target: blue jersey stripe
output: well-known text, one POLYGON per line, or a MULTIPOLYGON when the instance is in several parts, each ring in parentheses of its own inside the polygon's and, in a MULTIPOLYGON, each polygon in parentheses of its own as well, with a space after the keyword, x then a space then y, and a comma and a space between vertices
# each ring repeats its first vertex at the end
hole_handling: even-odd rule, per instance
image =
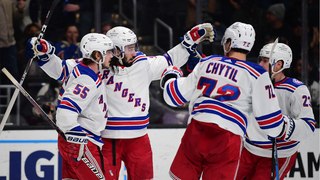
POLYGON ((147 123, 146 125, 138 126, 106 126, 105 129, 112 130, 137 130, 146 128, 148 125, 147 123))
POLYGON ((170 88, 169 83, 166 88, 167 92, 168 95, 171 101, 174 105, 178 107, 179 106, 180 106, 175 100, 170 90, 170 88))
POLYGON ((59 104, 57 108, 66 109, 77 113, 79 112, 75 109, 68 106, 62 105, 60 103, 60 106, 59 104))
POLYGON ((241 129, 243 132, 244 135, 246 132, 246 127, 237 120, 232 117, 226 115, 218 111, 205 109, 201 109, 203 110, 198 110, 191 113, 194 114, 195 114, 199 112, 202 113, 209 113, 218 115, 225 119, 237 124, 241 129))
POLYGON ((168 53, 165 53, 163 56, 166 58, 168 65, 169 66, 173 65, 172 59, 168 53))
POLYGON ((205 100, 199 103, 195 103, 194 107, 195 106, 198 106, 202 104, 203 103, 212 104, 216 104, 233 112, 240 116, 241 116, 241 117, 245 122, 247 125, 247 119, 245 115, 240 111, 236 109, 221 102, 214 100, 205 100))
POLYGON ((178 86, 177 81, 172 82, 174 83, 174 87, 179 98, 185 103, 188 101, 182 96, 182 95, 179 90, 178 86))
POLYGON ((258 117, 256 117, 256 119, 257 121, 264 120, 274 117, 280 114, 281 114, 281 110, 278 110, 278 111, 265 115, 258 117))
POLYGON ((65 97, 64 97, 62 101, 65 100, 71 103, 78 111, 80 114, 82 111, 82 110, 78 105, 78 104, 69 98, 65 97))
POLYGON ((295 91, 293 90, 288 88, 282 87, 275 87, 275 89, 281 89, 286 90, 292 93, 295 91))
POLYGON ((125 120, 144 120, 149 118, 149 115, 147 115, 145 116, 131 117, 108 117, 108 120, 120 121, 125 120))

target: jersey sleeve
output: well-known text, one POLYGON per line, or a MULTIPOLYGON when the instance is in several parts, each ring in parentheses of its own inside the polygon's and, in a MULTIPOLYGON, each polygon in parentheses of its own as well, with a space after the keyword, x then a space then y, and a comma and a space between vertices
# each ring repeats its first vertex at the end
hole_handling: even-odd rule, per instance
POLYGON ((259 76, 253 86, 252 95, 252 103, 253 113, 261 129, 268 135, 272 137, 276 137, 280 134, 283 127, 283 116, 281 112, 277 98, 274 92, 274 88, 270 79, 267 72, 266 72, 259 76))
POLYGON ((80 113, 81 114, 82 110, 83 110, 88 107, 88 106, 97 92, 97 88, 95 83, 92 78, 86 75, 81 75, 68 84, 68 88, 65 91, 57 108, 56 118, 57 120, 57 124, 61 129, 64 132, 73 128, 80 125, 79 124, 77 120, 80 113))
POLYGON ((187 77, 183 77, 176 79, 173 78, 168 80, 165 84, 164 87, 163 97, 166 103, 171 106, 174 107, 182 106, 187 102, 188 102, 199 93, 201 94, 202 91, 197 91, 196 86, 198 74, 200 66, 199 63, 194 69, 187 77))
POLYGON ((290 102, 290 109, 291 115, 295 125, 295 127, 291 136, 290 140, 300 141, 311 135, 314 132, 315 128, 315 121, 314 116, 311 105, 311 99, 309 91, 305 85, 302 85, 297 88, 291 96, 290 102))
POLYGON ((49 76, 54 79, 61 81, 62 81, 69 76, 73 69, 78 63, 76 60, 72 59, 65 60, 61 60, 58 56, 54 55, 53 54, 49 61, 44 61, 46 62, 40 61, 38 61, 38 64, 43 71, 49 76))
POLYGON ((149 57, 149 71, 152 78, 152 80, 158 80, 161 78, 161 74, 162 74, 166 67, 173 65, 174 66, 180 67, 184 65, 187 62, 190 55, 186 49, 180 44, 178 44, 173 48, 168 51, 168 52, 161 56, 157 56, 149 57))

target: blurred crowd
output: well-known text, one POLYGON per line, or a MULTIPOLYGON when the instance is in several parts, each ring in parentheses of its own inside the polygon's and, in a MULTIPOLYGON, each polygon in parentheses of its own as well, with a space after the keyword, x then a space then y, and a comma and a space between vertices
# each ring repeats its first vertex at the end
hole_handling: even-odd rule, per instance
MULTIPOLYGON (((211 47, 220 48, 219 44, 225 29, 235 21, 239 21, 252 24, 256 31, 256 42, 249 57, 250 61, 256 61, 260 50, 264 44, 274 41, 278 36, 280 41, 289 45, 293 51, 293 62, 288 72, 289 76, 302 80, 302 62, 308 62, 308 82, 305 82, 309 88, 312 96, 312 103, 315 110, 315 117, 319 120, 319 40, 319 0, 307 0, 308 26, 308 47, 303 49, 308 51, 308 60, 303 60, 301 55, 302 21, 302 5, 301 0, 179 0, 175 1, 169 0, 137 0, 138 25, 136 34, 143 37, 153 36, 153 23, 155 18, 159 18, 173 28, 175 44, 179 42, 179 38, 191 27, 200 22, 210 22, 214 25, 217 35, 215 46, 203 47, 204 54, 219 53, 223 52, 211 47)), ((55 53, 63 59, 76 58, 82 57, 79 48, 79 39, 88 32, 98 32, 105 33, 115 25, 122 25, 118 19, 119 5, 118 0, 101 0, 101 29, 95 29, 94 23, 95 13, 93 0, 63 0, 58 3, 47 28, 44 38, 52 43, 56 49, 55 53)), ((0 68, 6 67, 16 79, 20 79, 28 61, 25 57, 25 46, 28 39, 39 34, 42 25, 53 0, 0 0, 0 68)), ((36 87, 34 94, 40 102, 49 113, 54 111, 54 97, 58 96, 56 90, 60 85, 49 78, 37 67, 33 64, 24 85, 32 92, 32 82, 47 83, 43 86, 36 87)), ((171 124, 170 119, 174 116, 179 116, 174 123, 179 124, 186 124, 187 112, 182 110, 173 110, 160 105, 164 109, 154 108, 153 123, 158 124, 171 124), (168 113, 156 112, 160 110, 168 113)), ((34 113, 26 108, 21 113, 26 117, 28 124, 38 124, 38 120, 34 119, 34 113)), ((123 10, 128 14, 132 14, 132 1, 124 1, 123 10)), ((11 84, 4 75, 0 72, 0 85, 11 84)), ((158 108, 157 103, 162 103, 157 97, 153 106, 158 108)), ((158 92, 154 92, 152 97, 161 96, 158 92)), ((143 45, 149 42, 141 42, 143 45)), ((144 37, 146 41, 150 39, 144 37)))

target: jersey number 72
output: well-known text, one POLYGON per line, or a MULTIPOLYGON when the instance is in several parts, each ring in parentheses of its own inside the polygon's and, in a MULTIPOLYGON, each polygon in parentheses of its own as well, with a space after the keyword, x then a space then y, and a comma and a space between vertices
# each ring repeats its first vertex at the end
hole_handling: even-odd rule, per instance
POLYGON ((230 84, 226 84, 220 87, 218 87, 217 91, 217 95, 212 96, 211 94, 215 88, 217 84, 218 80, 212 79, 205 77, 200 77, 199 81, 198 82, 197 89, 199 89, 199 90, 203 89, 203 92, 202 92, 204 96, 219 100, 220 101, 232 101, 238 99, 241 93, 239 87, 230 84), (202 88, 205 87, 204 89, 202 88))

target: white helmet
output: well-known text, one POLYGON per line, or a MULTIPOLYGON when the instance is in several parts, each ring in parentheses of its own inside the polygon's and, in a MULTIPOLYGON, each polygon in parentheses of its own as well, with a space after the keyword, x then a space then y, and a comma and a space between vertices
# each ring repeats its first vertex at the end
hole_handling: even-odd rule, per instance
POLYGON ((110 38, 109 39, 106 35, 97 33, 87 33, 81 40, 80 45, 80 49, 84 58, 92 59, 92 57, 91 56, 93 51, 99 51, 103 57, 104 56, 105 56, 108 50, 110 50, 114 49, 114 45, 110 38))
POLYGON ((236 22, 227 28, 222 39, 221 43, 223 46, 225 53, 229 52, 225 49, 225 47, 224 46, 228 39, 231 39, 231 48, 235 48, 251 51, 252 48, 254 44, 255 38, 255 31, 252 25, 239 22, 236 22))
POLYGON ((118 26, 109 30, 106 34, 106 36, 110 38, 113 42, 114 44, 120 51, 121 52, 120 57, 117 57, 119 60, 121 64, 123 64, 122 61, 124 54, 125 46, 135 44, 137 49, 137 37, 135 33, 131 30, 128 28, 122 26, 118 26))
POLYGON ((102 64, 103 64, 105 60, 105 56, 107 55, 107 51, 113 50, 114 49, 114 45, 112 41, 106 35, 97 33, 87 33, 81 40, 80 45, 80 49, 82 53, 83 58, 86 58, 91 59, 91 60, 99 65, 99 69, 100 73, 102 69, 102 64), (97 51, 101 53, 102 57, 102 59, 100 60, 94 60, 91 56, 94 51, 97 51))
MULTIPOLYGON (((272 68, 272 72, 275 73, 281 72, 283 69, 290 68, 290 67, 292 60, 292 52, 291 48, 287 45, 283 43, 277 43, 273 51, 271 59, 269 59, 269 63, 271 64, 272 68), (282 69, 281 69, 277 72, 273 72, 273 68, 277 61, 278 61, 281 60, 284 62, 282 69)), ((263 57, 270 58, 270 52, 272 48, 274 43, 270 43, 266 45, 260 50, 259 57, 263 57)))

